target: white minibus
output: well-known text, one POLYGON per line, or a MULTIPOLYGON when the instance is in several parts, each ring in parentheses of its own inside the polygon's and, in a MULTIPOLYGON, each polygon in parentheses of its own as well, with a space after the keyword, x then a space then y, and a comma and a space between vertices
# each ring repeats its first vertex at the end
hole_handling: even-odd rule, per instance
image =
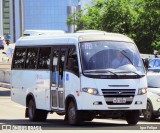
POLYGON ((26 111, 25 116, 29 118, 32 121, 45 121, 47 118, 47 114, 55 112, 60 115, 65 115, 65 120, 67 120, 69 124, 74 125, 81 123, 83 121, 91 121, 95 118, 119 118, 126 119, 127 123, 133 125, 137 124, 141 110, 146 108, 147 96, 147 84, 145 70, 138 50, 134 42, 129 38, 123 35, 119 34, 95 31, 93 32, 85 32, 60 34, 47 36, 35 36, 21 37, 16 43, 12 64, 11 77, 11 99, 16 102, 26 107, 26 111))

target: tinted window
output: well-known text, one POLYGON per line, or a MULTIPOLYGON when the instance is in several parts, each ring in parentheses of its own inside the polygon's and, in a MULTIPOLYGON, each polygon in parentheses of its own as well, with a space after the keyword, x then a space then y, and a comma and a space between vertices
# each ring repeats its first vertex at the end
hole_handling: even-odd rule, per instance
POLYGON ((150 60, 149 63, 149 67, 153 67, 154 65, 155 60, 150 60))
POLYGON ((38 57, 37 59, 38 52, 38 48, 28 48, 27 52, 26 65, 26 69, 36 69, 37 67, 37 63, 38 57))
POLYGON ((26 49, 24 48, 16 48, 14 57, 13 68, 20 69, 24 68, 24 65, 26 53, 26 49))
POLYGON ((39 69, 49 69, 50 67, 50 62, 51 48, 40 48, 39 55, 38 68, 39 69))
POLYGON ((79 72, 78 65, 77 55, 75 47, 71 48, 69 48, 67 62, 66 69, 70 71, 71 71, 77 75, 78 75, 79 72))
POLYGON ((155 67, 159 67, 160 65, 160 60, 156 60, 154 66, 155 67))
POLYGON ((66 49, 61 49, 60 57, 59 66, 59 87, 63 87, 63 77, 64 65, 65 59, 66 49))
MULTIPOLYGON (((85 72, 89 72, 89 71, 94 75, 92 72, 95 71, 102 71, 108 69, 112 71, 115 71, 115 69, 120 70, 125 71, 125 68, 128 71, 133 71, 133 68, 136 73, 136 70, 138 74, 143 75, 145 74, 144 67, 142 63, 142 61, 139 55, 139 52, 135 44, 133 43, 124 42, 116 41, 96 41, 90 42, 92 41, 88 42, 81 42, 80 44, 81 56, 82 70, 85 72)), ((105 74, 108 75, 112 75, 109 73, 105 74)))
POLYGON ((53 63, 52 70, 53 68, 52 79, 52 84, 56 85, 58 72, 58 62, 59 50, 57 49, 58 50, 54 50, 53 53, 53 63))

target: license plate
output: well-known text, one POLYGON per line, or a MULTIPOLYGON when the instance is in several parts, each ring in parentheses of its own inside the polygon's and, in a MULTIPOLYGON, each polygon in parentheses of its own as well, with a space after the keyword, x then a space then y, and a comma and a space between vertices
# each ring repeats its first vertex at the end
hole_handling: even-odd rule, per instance
POLYGON ((113 103, 126 103, 126 98, 113 98, 113 103))

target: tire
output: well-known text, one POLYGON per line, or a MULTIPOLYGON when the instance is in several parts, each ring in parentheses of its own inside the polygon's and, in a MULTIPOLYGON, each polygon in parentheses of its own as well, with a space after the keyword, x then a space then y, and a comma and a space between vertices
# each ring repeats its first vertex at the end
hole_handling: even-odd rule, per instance
POLYGON ((67 114, 67 119, 69 124, 72 125, 76 125, 80 124, 81 120, 82 122, 81 118, 81 114, 79 110, 78 112, 75 104, 72 100, 69 104, 67 114))
POLYGON ((47 111, 43 110, 36 109, 35 103, 32 99, 29 101, 28 108, 28 114, 30 121, 45 121, 47 117, 47 111))
POLYGON ((128 111, 126 115, 126 120, 129 125, 136 125, 138 123, 140 114, 139 110, 134 110, 132 111, 128 111))
POLYGON ((62 113, 56 112, 56 114, 60 116, 64 116, 65 114, 66 113, 62 113))
POLYGON ((155 117, 153 114, 153 109, 152 104, 148 101, 147 100, 147 105, 146 110, 143 110, 143 115, 145 120, 148 121, 152 121, 156 118, 155 117))

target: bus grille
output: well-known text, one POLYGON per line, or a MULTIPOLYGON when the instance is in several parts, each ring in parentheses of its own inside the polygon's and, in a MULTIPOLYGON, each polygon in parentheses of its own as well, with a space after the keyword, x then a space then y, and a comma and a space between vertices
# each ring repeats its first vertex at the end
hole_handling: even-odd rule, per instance
POLYGON ((110 105, 127 105, 131 104, 135 95, 135 93, 136 89, 102 89, 102 92, 107 104, 110 105))

